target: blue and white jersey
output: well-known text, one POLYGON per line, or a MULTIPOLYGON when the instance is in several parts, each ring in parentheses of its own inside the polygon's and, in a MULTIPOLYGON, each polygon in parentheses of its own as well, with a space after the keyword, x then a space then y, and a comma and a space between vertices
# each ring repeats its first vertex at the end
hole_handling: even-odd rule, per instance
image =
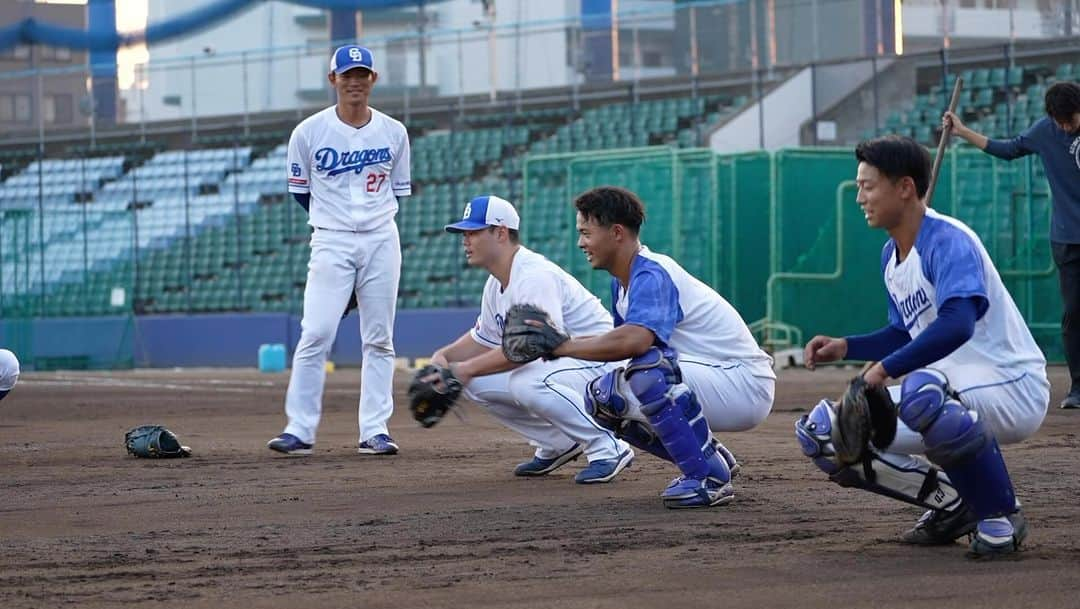
POLYGON ((513 257, 508 285, 504 286, 493 276, 489 276, 484 287, 480 313, 470 334, 477 343, 492 348, 500 348, 507 312, 513 304, 533 304, 547 312, 556 327, 573 337, 597 336, 608 332, 613 328, 612 318, 599 299, 567 272, 543 256, 521 246, 513 257))
POLYGON ((937 318, 939 309, 949 298, 974 297, 979 301, 974 334, 966 343, 933 365, 945 371, 951 366, 974 365, 1019 369, 1045 379, 1046 362, 986 250, 976 234, 959 220, 928 209, 920 227, 914 246, 903 261, 897 260, 895 243, 891 238, 883 248, 881 263, 885 284, 889 294, 889 321, 892 326, 908 332, 913 340, 937 318))
POLYGON ((344 123, 337 115, 335 105, 306 118, 293 130, 288 147, 288 187, 290 193, 310 193, 309 225, 328 229, 360 232, 375 230, 392 221, 398 209, 398 197, 411 195, 410 147, 406 129, 402 123, 371 107, 371 121, 359 128, 344 123))
POLYGON ((617 279, 612 278, 612 297, 615 325, 634 324, 653 331, 656 346, 668 346, 677 350, 682 358, 692 358, 708 363, 738 362, 749 367, 754 376, 775 378, 771 357, 760 349, 742 318, 732 305, 708 286, 690 274, 670 257, 652 252, 643 246, 632 262, 628 288, 624 290, 617 279))

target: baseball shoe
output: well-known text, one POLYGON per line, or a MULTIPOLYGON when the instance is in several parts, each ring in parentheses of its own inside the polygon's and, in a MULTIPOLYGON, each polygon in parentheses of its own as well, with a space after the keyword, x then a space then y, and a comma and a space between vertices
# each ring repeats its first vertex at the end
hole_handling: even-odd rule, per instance
POLYGON ((399 447, 388 434, 379 434, 360 443, 358 449, 358 454, 375 455, 393 455, 398 453, 399 447))
POLYGON ((736 459, 732 452, 714 437, 713 442, 714 447, 719 455, 723 458, 729 469, 731 479, 735 478, 741 470, 741 466, 736 459))
POLYGON ((1016 553, 1027 536, 1028 528, 1025 518, 1020 510, 1006 517, 983 520, 979 522, 966 556, 974 559, 991 558, 1016 553))
POLYGON ((731 483, 723 483, 712 478, 706 478, 702 480, 683 477, 678 477, 660 494, 666 508, 675 509, 709 507, 723 505, 731 502, 734 498, 734 491, 731 483))
POLYGON ((605 483, 610 481, 620 472, 632 462, 635 455, 632 449, 627 448, 623 453, 614 458, 594 461, 589 463, 589 465, 575 476, 575 482, 579 484, 586 484, 605 483))
POLYGON ((291 456, 307 456, 312 454, 312 444, 304 443, 297 437, 288 433, 284 433, 272 439, 267 443, 267 447, 272 450, 291 456))
POLYGON ((928 510, 911 529, 902 534, 901 541, 908 544, 929 546, 951 544, 957 539, 974 531, 978 522, 965 504, 952 511, 942 510, 928 510))
POLYGON ((1060 404, 1060 409, 1080 409, 1080 394, 1075 394, 1071 393, 1065 397, 1060 404))
POLYGON ((533 477, 545 475, 555 470, 569 462, 577 459, 583 452, 583 447, 579 444, 575 444, 563 453, 555 457, 550 459, 535 457, 530 461, 522 463, 516 466, 514 470, 514 475, 524 477, 533 477))

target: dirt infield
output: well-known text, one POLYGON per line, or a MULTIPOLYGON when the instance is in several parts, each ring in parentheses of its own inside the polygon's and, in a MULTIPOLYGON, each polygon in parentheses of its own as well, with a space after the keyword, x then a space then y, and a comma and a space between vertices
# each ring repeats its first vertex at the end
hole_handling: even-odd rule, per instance
MULTIPOLYGON (((912 548, 897 544, 896 536, 918 516, 918 510, 877 496, 832 486, 800 453, 792 429, 793 420, 822 394, 837 394, 852 370, 784 371, 774 412, 758 430, 723 437, 745 465, 732 505, 707 511, 665 510, 656 495, 676 472, 672 466, 644 454, 612 484, 582 487, 571 481, 582 460, 541 479, 516 479, 510 472, 532 449, 473 406, 465 423, 453 418, 428 431, 415 426, 400 400, 390 430, 403 449, 397 457, 366 457, 355 454, 357 369, 331 373, 316 455, 305 459, 276 456, 263 446, 284 425, 282 403, 287 377, 246 371, 162 371, 26 374, 14 392, 0 404, 0 545, 0 599, 4 607, 127 606, 134 602, 197 607, 668 607, 705 603, 717 607, 1079 607, 1076 580, 1080 561, 1080 481, 1075 464, 1080 456, 1080 412, 1056 409, 1065 385, 1063 369, 1053 368, 1054 405, 1036 438, 1004 450, 1033 529, 1025 551, 1015 560, 974 563, 963 558, 964 547, 912 548), (157 462, 128 458, 120 444, 127 428, 149 422, 166 424, 196 451, 190 460, 157 462)), ((399 394, 408 375, 398 373, 399 394)))

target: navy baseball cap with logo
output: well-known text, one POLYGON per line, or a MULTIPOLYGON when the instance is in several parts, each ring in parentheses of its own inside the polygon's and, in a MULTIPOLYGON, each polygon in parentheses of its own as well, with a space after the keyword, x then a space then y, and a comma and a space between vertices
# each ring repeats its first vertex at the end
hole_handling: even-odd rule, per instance
POLYGON ((472 199, 465 207, 462 220, 445 226, 445 231, 455 233, 478 230, 491 226, 504 226, 513 230, 518 230, 520 223, 519 215, 512 204, 504 199, 493 195, 484 195, 472 199))
POLYGON ((357 45, 345 45, 338 48, 334 53, 331 59, 330 66, 330 70, 336 74, 341 74, 353 68, 362 67, 367 69, 376 74, 372 52, 365 47, 357 45))

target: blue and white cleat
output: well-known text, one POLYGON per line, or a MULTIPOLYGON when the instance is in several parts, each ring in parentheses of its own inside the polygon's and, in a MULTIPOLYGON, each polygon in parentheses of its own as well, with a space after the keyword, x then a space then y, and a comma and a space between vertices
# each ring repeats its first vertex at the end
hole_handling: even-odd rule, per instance
POLYGON ((988 519, 979 522, 968 550, 967 557, 975 559, 990 558, 1013 554, 1019 551, 1020 547, 1027 536, 1028 530, 1026 520, 1021 511, 1017 511, 1007 517, 988 519))
POLYGON ((579 444, 575 444, 563 453, 550 459, 546 458, 535 457, 530 461, 517 465, 514 471, 514 476, 529 477, 535 477, 545 475, 561 467, 567 463, 577 459, 583 452, 583 447, 579 444))
POLYGON ((312 454, 312 444, 304 443, 297 437, 288 433, 282 433, 282 434, 270 440, 267 444, 268 448, 277 452, 285 454, 289 456, 308 456, 312 454))
POLYGON ((575 476, 575 482, 579 484, 586 484, 605 483, 610 481, 619 473, 632 462, 635 455, 632 449, 628 448, 616 458, 593 461, 584 469, 575 476))
POLYGON ((399 447, 388 434, 379 434, 360 443, 358 449, 358 454, 375 455, 393 455, 398 453, 399 447))
POLYGON ((712 478, 706 478, 702 480, 683 477, 678 477, 660 494, 665 507, 672 509, 697 508, 724 505, 731 502, 734 498, 734 491, 731 483, 724 483, 712 478))

